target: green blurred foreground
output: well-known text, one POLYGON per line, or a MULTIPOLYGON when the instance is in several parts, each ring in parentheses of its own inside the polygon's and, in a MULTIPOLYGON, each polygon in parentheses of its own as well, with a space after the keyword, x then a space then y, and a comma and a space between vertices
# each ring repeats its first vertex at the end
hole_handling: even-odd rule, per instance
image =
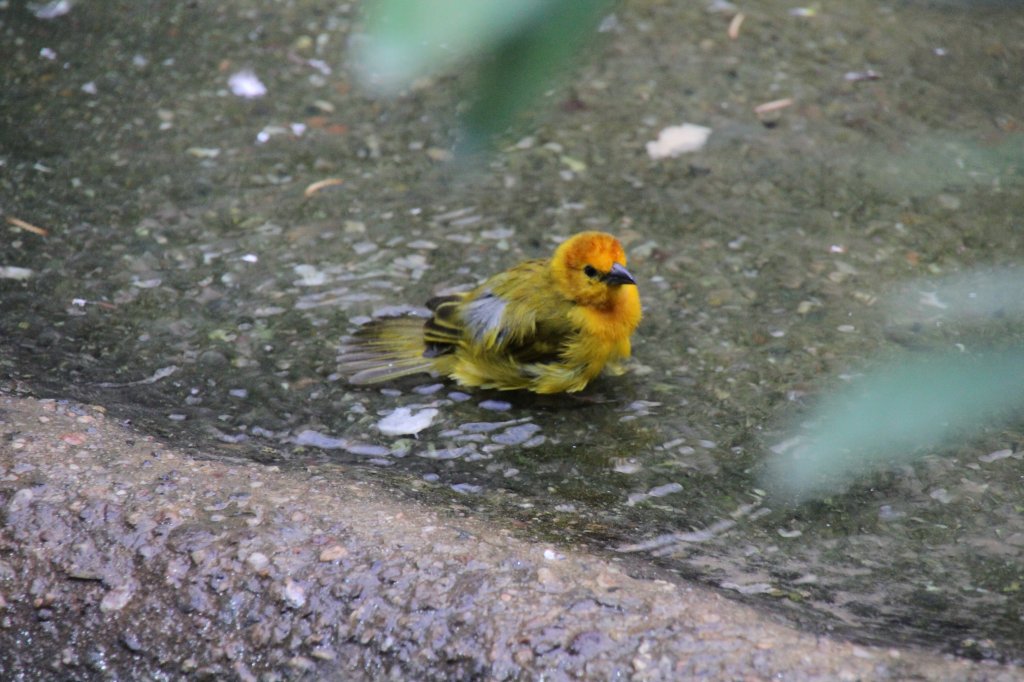
POLYGON ((352 44, 352 56, 364 84, 388 95, 411 87, 420 79, 469 64, 476 74, 471 107, 465 112, 458 150, 462 153, 472 153, 486 148, 550 87, 559 75, 567 70, 577 52, 596 31, 599 21, 610 5, 608 1, 578 2, 571 0, 524 0, 510 3, 499 0, 441 0, 429 3, 418 0, 376 0, 365 7, 366 33, 352 44))
MULTIPOLYGON (((777 445, 764 484, 772 491, 801 500, 840 491, 859 475, 876 469, 907 463, 951 441, 961 441, 997 421, 1021 414, 1024 403, 1024 348, 1015 347, 1004 328, 989 335, 994 343, 1011 341, 1010 349, 986 351, 956 343, 958 350, 925 352, 854 379, 849 386, 824 399, 799 433, 777 445)), ((980 270, 949 277, 922 290, 920 282, 913 294, 894 297, 890 307, 892 318, 900 324, 936 329, 957 326, 978 332, 991 323, 1010 324, 1024 317, 1024 308, 1019 295, 1024 285, 1024 276, 1014 268, 998 270, 980 270)))

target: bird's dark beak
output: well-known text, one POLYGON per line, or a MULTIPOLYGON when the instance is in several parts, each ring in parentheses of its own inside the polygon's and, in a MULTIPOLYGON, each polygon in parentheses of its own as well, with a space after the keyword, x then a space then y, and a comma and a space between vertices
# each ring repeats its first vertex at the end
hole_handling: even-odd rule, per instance
POLYGON ((601 278, 605 283, 615 285, 632 284, 636 284, 634 278, 624 266, 618 263, 614 263, 610 271, 601 278))

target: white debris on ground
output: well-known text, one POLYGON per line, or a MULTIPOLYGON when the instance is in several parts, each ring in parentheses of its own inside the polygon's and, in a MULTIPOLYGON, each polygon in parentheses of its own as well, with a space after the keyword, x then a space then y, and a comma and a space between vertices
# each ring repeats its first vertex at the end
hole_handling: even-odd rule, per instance
POLYGON ((711 128, 694 124, 685 123, 677 126, 670 126, 661 130, 657 140, 645 143, 648 155, 653 159, 673 158, 681 154, 697 151, 705 145, 712 131, 711 128))
POLYGON ((261 97, 267 94, 267 88, 252 70, 244 69, 231 75, 228 80, 228 85, 232 94, 245 98, 256 98, 261 97))
POLYGON ((32 269, 15 266, 0 266, 0 279, 6 279, 23 280, 28 279, 33 276, 34 273, 32 269))
POLYGON ((680 492, 684 490, 683 485, 673 482, 652 488, 645 492, 640 492, 629 494, 626 505, 631 507, 642 501, 652 498, 663 497, 667 495, 680 492))
POLYGON ((386 436, 414 435, 429 427, 438 413, 438 409, 426 408, 415 413, 408 407, 399 407, 378 422, 377 427, 382 434, 386 436))
POLYGON ((297 286, 319 286, 328 282, 329 278, 326 273, 309 264, 301 264, 293 266, 293 271, 301 278, 293 283, 297 286))
POLYGON ((69 0, 54 0, 54 1, 43 3, 29 3, 28 7, 35 17, 39 19, 48 20, 54 19, 64 15, 72 10, 74 3, 69 0))

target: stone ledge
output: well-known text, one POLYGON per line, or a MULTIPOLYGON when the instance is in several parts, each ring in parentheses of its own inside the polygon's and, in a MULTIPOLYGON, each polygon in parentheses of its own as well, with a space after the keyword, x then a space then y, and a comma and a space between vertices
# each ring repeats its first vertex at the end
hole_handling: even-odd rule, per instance
POLYGON ((871 648, 805 633, 705 588, 630 577, 615 562, 562 548, 528 543, 480 521, 395 499, 371 484, 347 481, 308 470, 284 471, 272 466, 196 459, 109 420, 100 407, 0 395, 0 669, 5 679, 185 676, 198 679, 573 679, 765 679, 783 676, 789 680, 918 679, 1019 680, 1020 669, 973 663, 919 650, 871 648))

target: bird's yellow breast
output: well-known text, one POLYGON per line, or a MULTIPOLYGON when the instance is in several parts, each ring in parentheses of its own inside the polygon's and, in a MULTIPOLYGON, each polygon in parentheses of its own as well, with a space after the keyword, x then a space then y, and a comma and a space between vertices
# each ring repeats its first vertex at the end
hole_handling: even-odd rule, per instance
POLYGON ((643 316, 638 291, 636 286, 625 286, 618 289, 608 306, 577 306, 573 311, 583 332, 611 343, 617 343, 623 339, 627 340, 635 330, 643 316))

